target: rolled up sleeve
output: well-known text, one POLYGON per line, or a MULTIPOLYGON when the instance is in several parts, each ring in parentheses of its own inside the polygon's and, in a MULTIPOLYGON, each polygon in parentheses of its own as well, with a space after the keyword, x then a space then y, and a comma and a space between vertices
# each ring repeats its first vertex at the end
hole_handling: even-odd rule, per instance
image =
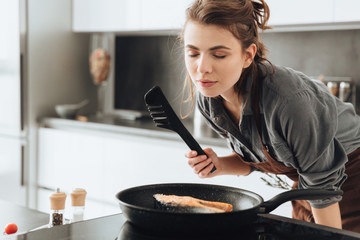
MULTIPOLYGON (((345 164, 347 161, 347 156, 344 149, 340 143, 335 137, 338 123, 337 112, 335 100, 328 96, 315 96, 310 92, 304 91, 296 94, 291 100, 285 102, 280 115, 281 123, 281 131, 289 147, 292 151, 294 156, 290 164, 297 169, 299 176, 299 189, 323 189, 338 190, 346 179, 345 168, 345 164)), ((319 208, 323 208, 333 204, 341 200, 342 196, 338 196, 316 200, 308 200, 312 207, 319 208)))

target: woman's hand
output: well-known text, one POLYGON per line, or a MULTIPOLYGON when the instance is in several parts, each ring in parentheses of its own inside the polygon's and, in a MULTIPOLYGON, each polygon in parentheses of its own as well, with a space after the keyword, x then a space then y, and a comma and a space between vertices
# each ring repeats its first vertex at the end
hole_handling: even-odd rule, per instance
POLYGON ((203 151, 208 155, 202 155, 198 156, 196 151, 190 151, 184 155, 188 158, 188 163, 191 168, 193 168, 195 174, 196 174, 201 178, 208 178, 220 175, 247 175, 251 173, 251 169, 249 165, 245 164, 243 160, 235 153, 227 156, 222 157, 218 157, 216 153, 210 148, 208 148, 203 151), (210 172, 215 165, 216 171, 210 174, 210 172))
POLYGON ((212 177, 218 175, 221 171, 221 167, 219 163, 219 160, 216 153, 210 148, 208 148, 203 150, 208 155, 200 155, 198 156, 196 151, 190 151, 184 155, 188 158, 188 163, 191 168, 193 168, 195 174, 196 174, 201 178, 207 178, 212 177), (214 166, 216 167, 216 171, 212 173, 210 173, 210 172, 214 166))

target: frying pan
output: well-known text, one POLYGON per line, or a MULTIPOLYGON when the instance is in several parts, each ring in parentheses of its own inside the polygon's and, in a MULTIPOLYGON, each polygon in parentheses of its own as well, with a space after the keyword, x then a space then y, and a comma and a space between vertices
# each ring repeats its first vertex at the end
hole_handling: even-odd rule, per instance
POLYGON ((342 191, 306 189, 300 190, 291 190, 280 194, 265 202, 261 196, 253 192, 247 190, 225 186, 205 184, 179 183, 167 183, 161 184, 145 185, 126 189, 116 194, 121 210, 128 221, 141 228, 153 231, 170 232, 195 232, 204 231, 208 232, 229 231, 234 230, 240 226, 251 225, 256 221, 257 213, 268 213, 287 201, 294 200, 308 200, 321 199, 334 196, 341 195, 342 191), (233 205, 233 211, 224 213, 212 213, 172 212, 156 209, 153 195, 159 193, 169 195, 190 196, 201 199, 211 201, 225 202, 233 205))

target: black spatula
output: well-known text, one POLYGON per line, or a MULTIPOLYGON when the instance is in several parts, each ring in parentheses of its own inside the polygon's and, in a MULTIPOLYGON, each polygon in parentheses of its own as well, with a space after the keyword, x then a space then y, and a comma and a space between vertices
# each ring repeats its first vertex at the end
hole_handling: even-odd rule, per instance
MULTIPOLYGON (((199 155, 206 155, 198 143, 189 132, 182 123, 176 114, 167 100, 160 87, 155 86, 146 93, 144 97, 146 105, 154 122, 157 127, 165 128, 176 132, 181 137, 191 150, 195 150, 199 155)), ((211 171, 212 174, 216 169, 215 165, 211 171)))

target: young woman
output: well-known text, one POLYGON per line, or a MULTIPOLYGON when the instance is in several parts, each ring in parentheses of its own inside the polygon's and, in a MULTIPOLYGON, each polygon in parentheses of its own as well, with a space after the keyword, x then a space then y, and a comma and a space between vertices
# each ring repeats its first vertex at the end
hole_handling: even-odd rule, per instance
POLYGON ((259 37, 258 29, 264 30, 268 28, 266 24, 269 17, 268 5, 262 0, 197 0, 187 10, 187 19, 185 23, 182 38, 184 44, 185 60, 191 92, 194 84, 197 94, 197 106, 211 127, 226 140, 234 153, 228 156, 218 157, 212 149, 203 149, 208 156, 198 156, 195 151, 189 151, 186 155, 189 164, 202 179, 226 174, 247 175, 256 170, 277 174, 285 174, 295 182, 294 188, 305 189, 343 189, 344 195, 320 200, 293 201, 293 214, 294 218, 334 227, 360 232, 360 120, 351 104, 342 102, 331 94, 323 83, 311 79, 302 73, 289 68, 273 65, 265 58, 265 48, 259 37), (217 171, 210 172, 215 165, 217 171))

